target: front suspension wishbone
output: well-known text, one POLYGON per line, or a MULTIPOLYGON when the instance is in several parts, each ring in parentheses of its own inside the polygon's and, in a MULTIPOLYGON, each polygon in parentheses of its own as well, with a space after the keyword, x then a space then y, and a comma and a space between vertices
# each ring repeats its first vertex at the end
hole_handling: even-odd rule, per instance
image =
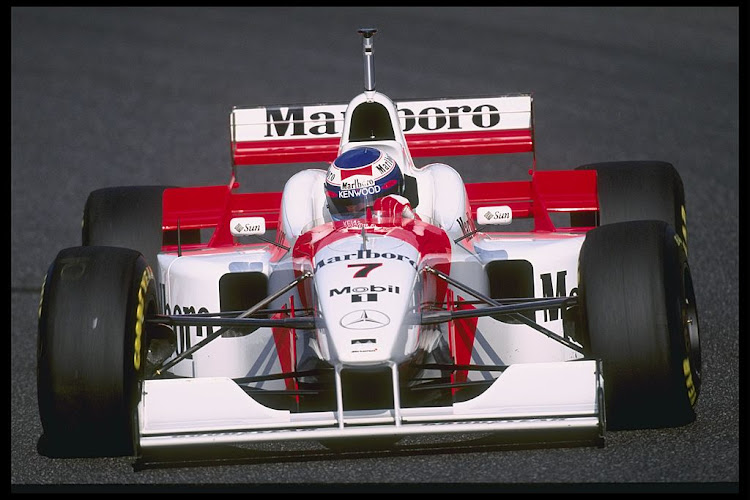
MULTIPOLYGON (((517 320, 533 328, 549 338, 579 353, 583 354, 583 348, 578 344, 571 342, 557 334, 533 321, 520 313, 516 312, 507 314, 517 320)), ((424 269, 442 279, 448 283, 458 288, 484 302, 491 306, 504 306, 501 303, 453 279, 449 276, 434 268, 427 266, 424 269)))
MULTIPOLYGON (((223 327, 213 332, 200 342, 155 369, 153 373, 160 376, 163 372, 189 356, 226 332, 231 327, 223 327)), ((296 286, 301 282, 313 276, 311 272, 306 272, 280 290, 262 300, 238 316, 236 318, 245 318, 251 315, 269 303, 276 299, 296 286)))

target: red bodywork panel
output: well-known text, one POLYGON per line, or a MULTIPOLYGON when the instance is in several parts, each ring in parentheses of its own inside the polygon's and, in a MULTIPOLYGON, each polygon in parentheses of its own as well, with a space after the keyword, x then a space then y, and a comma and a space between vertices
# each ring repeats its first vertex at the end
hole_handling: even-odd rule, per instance
POLYGON ((281 203, 281 192, 235 193, 230 185, 224 186, 208 186, 165 189, 163 200, 163 210, 162 227, 163 231, 170 231, 181 230, 213 228, 214 232, 207 246, 211 247, 229 245, 234 243, 229 227, 232 218, 256 216, 266 218, 267 229, 276 229, 281 203))
POLYGON ((509 205, 513 212, 513 218, 534 218, 536 231, 553 231, 561 229, 554 226, 549 216, 549 212, 566 212, 599 211, 596 183, 596 172, 587 170, 559 170, 557 171, 537 171, 533 172, 531 181, 515 181, 466 184, 466 189, 472 209, 472 216, 476 219, 476 209, 483 206, 509 205))
MULTIPOLYGON (((592 170, 558 170, 554 171, 534 171, 530 181, 491 182, 465 184, 474 218, 478 207, 508 205, 513 210, 513 218, 534 218, 534 232, 555 231, 572 229, 555 227, 549 215, 552 212, 567 212, 598 211, 596 172, 592 170)), ((175 188, 164 190, 162 230, 169 231, 181 230, 213 228, 214 232, 209 242, 193 247, 215 247, 235 244, 228 225, 233 217, 264 216, 267 229, 277 229, 281 203, 281 192, 235 193, 232 188, 238 186, 233 181, 233 185, 175 188)), ((584 231, 591 228, 575 228, 576 231, 584 231)), ((175 249, 166 246, 164 250, 175 249)))

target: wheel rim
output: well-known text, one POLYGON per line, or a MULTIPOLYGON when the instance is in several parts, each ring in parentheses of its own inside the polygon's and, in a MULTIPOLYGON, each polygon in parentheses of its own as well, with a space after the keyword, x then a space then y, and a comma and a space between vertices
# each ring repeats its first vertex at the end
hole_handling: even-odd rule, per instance
POLYGON ((699 325, 696 304, 691 275, 687 266, 683 269, 684 299, 681 309, 683 337, 685 344, 686 359, 683 363, 684 374, 691 405, 695 405, 700 390, 701 380, 701 352, 699 332, 699 325))

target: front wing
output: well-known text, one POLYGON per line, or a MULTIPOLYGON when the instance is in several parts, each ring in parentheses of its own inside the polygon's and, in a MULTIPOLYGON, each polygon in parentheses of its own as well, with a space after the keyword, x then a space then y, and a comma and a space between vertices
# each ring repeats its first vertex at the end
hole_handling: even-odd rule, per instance
MULTIPOLYGON (((185 446, 252 443, 274 441, 325 440, 395 436, 467 433, 494 433, 502 441, 511 443, 543 441, 578 442, 591 445, 602 445, 605 428, 603 384, 600 364, 594 360, 577 360, 564 362, 512 364, 488 388, 474 399, 439 407, 400 408, 397 396, 392 408, 380 410, 347 410, 342 407, 340 380, 337 376, 338 411, 297 413, 269 408, 257 402, 229 377, 145 380, 138 409, 139 445, 142 451, 185 446)), ((394 394, 399 394, 397 369, 393 367, 394 394)))

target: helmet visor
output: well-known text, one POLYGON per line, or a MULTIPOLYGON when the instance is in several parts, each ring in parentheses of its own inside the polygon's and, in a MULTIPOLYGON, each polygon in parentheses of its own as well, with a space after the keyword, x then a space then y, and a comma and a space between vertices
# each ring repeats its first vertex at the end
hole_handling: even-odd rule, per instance
POLYGON ((401 190, 401 185, 398 180, 394 179, 385 183, 382 187, 377 185, 364 187, 359 189, 343 190, 336 192, 328 191, 328 206, 331 216, 334 221, 361 218, 365 217, 367 208, 372 206, 377 199, 393 194, 400 194, 401 190))

